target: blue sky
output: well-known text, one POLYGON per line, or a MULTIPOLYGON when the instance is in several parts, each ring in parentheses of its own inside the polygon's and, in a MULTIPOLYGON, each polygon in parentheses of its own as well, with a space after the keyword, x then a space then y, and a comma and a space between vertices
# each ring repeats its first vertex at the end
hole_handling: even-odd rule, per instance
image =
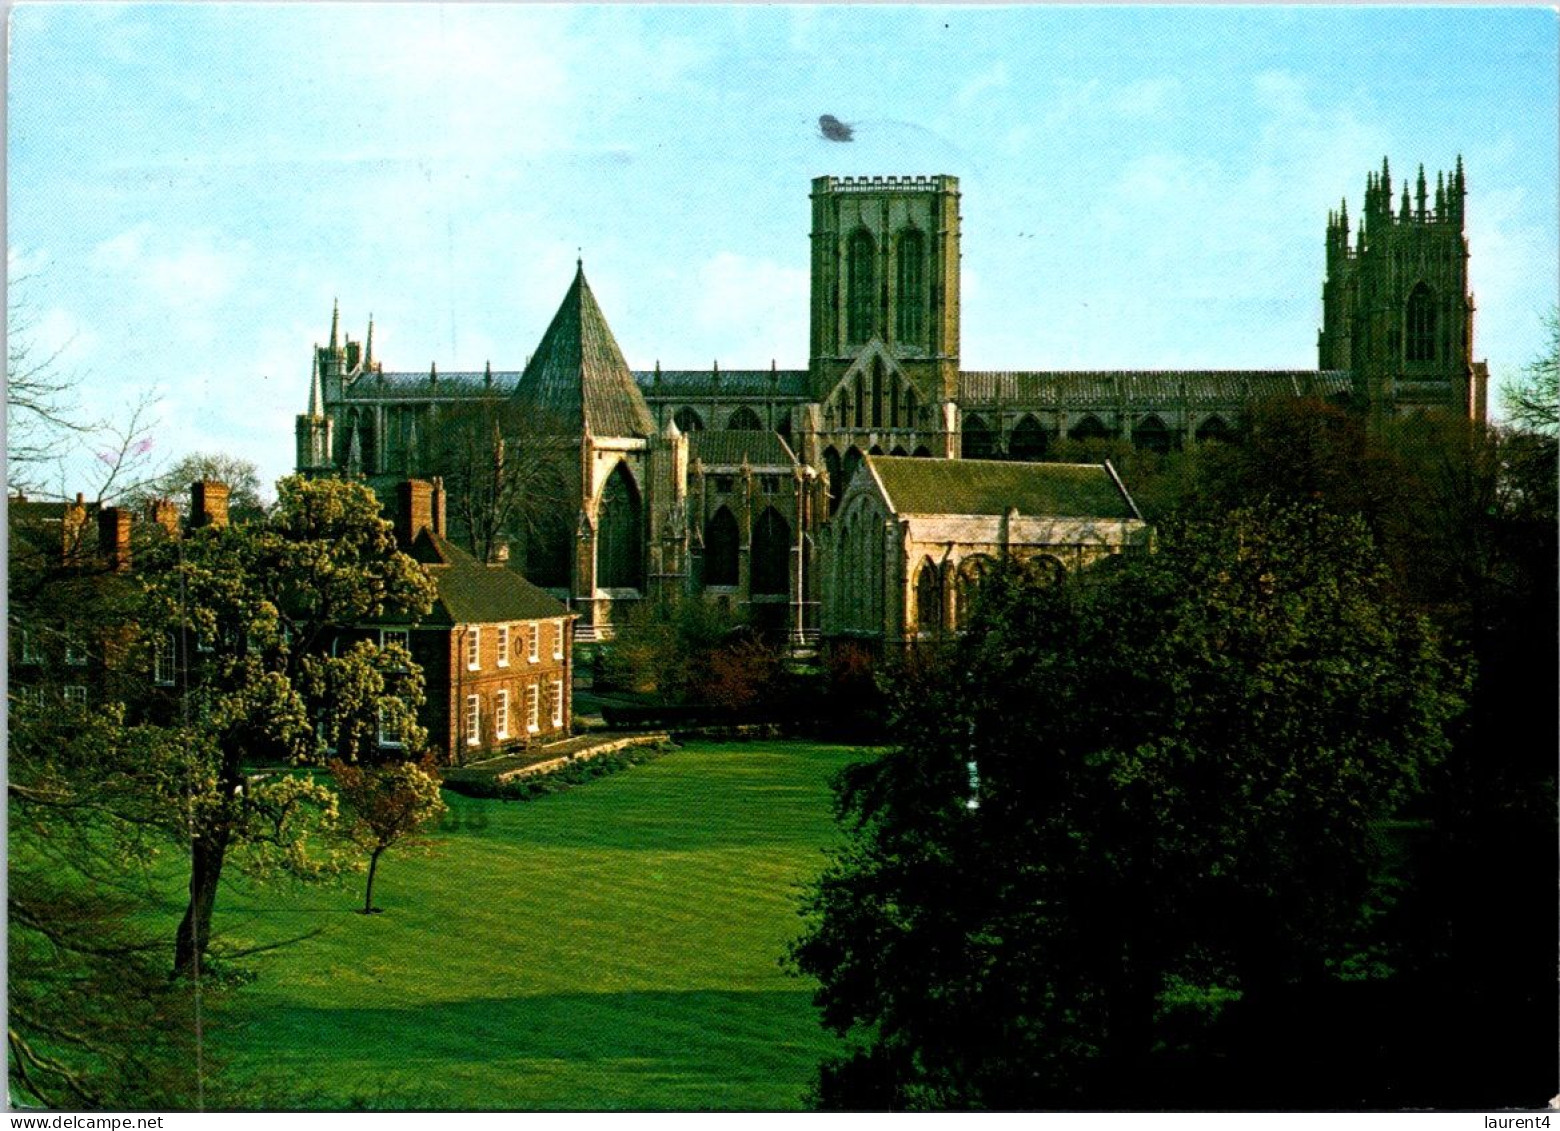
POLYGON ((1096 8, 824 6, 130 5, 23 4, 12 11, 8 133, 9 266, 44 347, 68 344, 64 359, 105 414, 148 388, 161 395, 157 452, 223 451, 255 460, 268 480, 291 470, 293 416, 305 405, 311 344, 326 337, 333 297, 356 337, 374 313, 376 354, 392 369, 519 368, 569 285, 576 250, 631 365, 806 365, 809 178, 826 173, 955 173, 963 188, 963 357, 966 368, 1314 367, 1326 214, 1346 195, 1357 216, 1366 173, 1389 155, 1395 176, 1465 161, 1478 355, 1500 380, 1537 354, 1557 288, 1557 20, 1540 8, 1096 8), (815 127, 824 112, 856 125, 854 142, 826 142, 815 127))

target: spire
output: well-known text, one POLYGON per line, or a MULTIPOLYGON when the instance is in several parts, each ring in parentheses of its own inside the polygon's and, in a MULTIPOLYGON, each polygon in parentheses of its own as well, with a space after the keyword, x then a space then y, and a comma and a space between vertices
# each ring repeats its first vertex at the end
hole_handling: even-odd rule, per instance
POLYGON ((365 345, 365 351, 364 370, 369 372, 372 368, 373 360, 373 335, 374 327, 373 316, 370 312, 365 345))
POLYGON ((1417 215, 1420 222, 1424 222, 1426 218, 1427 186, 1423 163, 1419 165, 1416 189, 1417 209, 1417 215))
POLYGON ((488 387, 492 386, 492 373, 490 360, 485 361, 484 372, 484 385, 488 387))
POLYGON ((334 352, 338 347, 339 311, 339 299, 333 299, 333 311, 329 344, 329 348, 334 352))
POLYGON ((430 367, 430 384, 436 385, 438 381, 436 362, 431 362, 430 367))
POLYGON ((657 432, 653 417, 583 273, 582 262, 577 262, 577 272, 558 310, 527 365, 513 394, 516 400, 544 419, 544 427, 562 434, 622 438, 637 437, 650 438, 657 432))
POLYGON ((307 415, 313 419, 318 419, 324 416, 322 383, 319 362, 318 352, 316 349, 313 360, 310 395, 307 415))
POLYGON ((1437 219, 1446 219, 1444 173, 1438 169, 1435 196, 1435 212, 1437 219))
POLYGON ((1411 206, 1408 183, 1406 179, 1403 185, 1400 215, 1400 219, 1404 222, 1408 222, 1411 218, 1411 206))

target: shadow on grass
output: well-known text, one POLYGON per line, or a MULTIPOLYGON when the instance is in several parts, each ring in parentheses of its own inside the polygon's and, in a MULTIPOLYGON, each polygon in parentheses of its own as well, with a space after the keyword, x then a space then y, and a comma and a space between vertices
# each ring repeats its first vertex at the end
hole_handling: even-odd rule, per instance
POLYGON ((821 1057, 832 1051, 832 1039, 819 1028, 808 991, 694 991, 561 994, 432 1002, 399 1008, 259 1007, 244 1020, 234 1059, 271 1066, 291 1061, 308 1107, 362 1107, 366 1080, 373 1079, 381 1101, 367 1106, 500 1109, 723 1108, 796 1107, 821 1057))

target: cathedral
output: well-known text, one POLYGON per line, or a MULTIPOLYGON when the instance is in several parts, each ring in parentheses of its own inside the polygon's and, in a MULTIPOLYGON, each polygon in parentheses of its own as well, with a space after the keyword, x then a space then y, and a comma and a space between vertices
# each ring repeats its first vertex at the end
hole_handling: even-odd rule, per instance
POLYGON ((1275 371, 970 371, 960 366, 960 191, 956 176, 818 177, 812 183, 810 342, 806 369, 630 370, 580 265, 555 316, 521 371, 393 372, 374 357, 372 322, 362 343, 342 334, 335 312, 326 345, 315 347, 307 411, 296 419, 296 466, 303 475, 362 475, 387 501, 407 477, 438 477, 440 424, 479 405, 505 404, 530 425, 522 442, 545 449, 555 464, 566 512, 543 531, 511 532, 497 554, 571 607, 580 640, 607 639, 635 603, 676 594, 697 596, 799 646, 828 634, 899 642, 951 627, 979 564, 1003 553, 1038 558, 1059 572, 1146 542, 1150 532, 1112 466, 1049 462, 1059 441, 1118 439, 1157 453, 1237 438, 1248 405, 1283 398, 1320 398, 1375 419, 1426 412, 1484 421, 1488 367, 1472 359, 1473 301, 1468 289, 1462 162, 1430 189, 1423 168, 1396 205, 1389 165, 1368 176, 1362 214, 1352 230, 1346 202, 1328 219, 1318 369, 1275 371))

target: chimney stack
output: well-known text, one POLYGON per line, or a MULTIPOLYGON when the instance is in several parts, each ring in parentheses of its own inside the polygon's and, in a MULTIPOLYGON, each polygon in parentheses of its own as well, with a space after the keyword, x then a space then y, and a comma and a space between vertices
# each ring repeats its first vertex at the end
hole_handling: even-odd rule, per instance
POLYGON ((83 494, 78 493, 74 503, 65 506, 62 516, 62 540, 61 551, 63 564, 77 566, 86 564, 89 548, 83 543, 86 537, 87 509, 83 494))
POLYGON ((176 504, 171 499, 160 498, 149 501, 146 505, 146 520, 162 528, 170 536, 177 536, 179 527, 179 516, 176 504))
POLYGON ((116 572, 128 571, 131 564, 131 529, 132 515, 121 507, 106 507, 99 511, 98 520, 99 544, 100 552, 110 570, 116 572))
POLYGON ((397 538, 404 545, 410 545, 424 529, 434 531, 435 506, 434 501, 435 487, 426 480, 408 479, 398 485, 399 504, 397 538))
POLYGON ((211 480, 201 480, 192 484, 190 523, 191 529, 205 526, 226 527, 229 521, 228 510, 229 489, 227 485, 211 480))

